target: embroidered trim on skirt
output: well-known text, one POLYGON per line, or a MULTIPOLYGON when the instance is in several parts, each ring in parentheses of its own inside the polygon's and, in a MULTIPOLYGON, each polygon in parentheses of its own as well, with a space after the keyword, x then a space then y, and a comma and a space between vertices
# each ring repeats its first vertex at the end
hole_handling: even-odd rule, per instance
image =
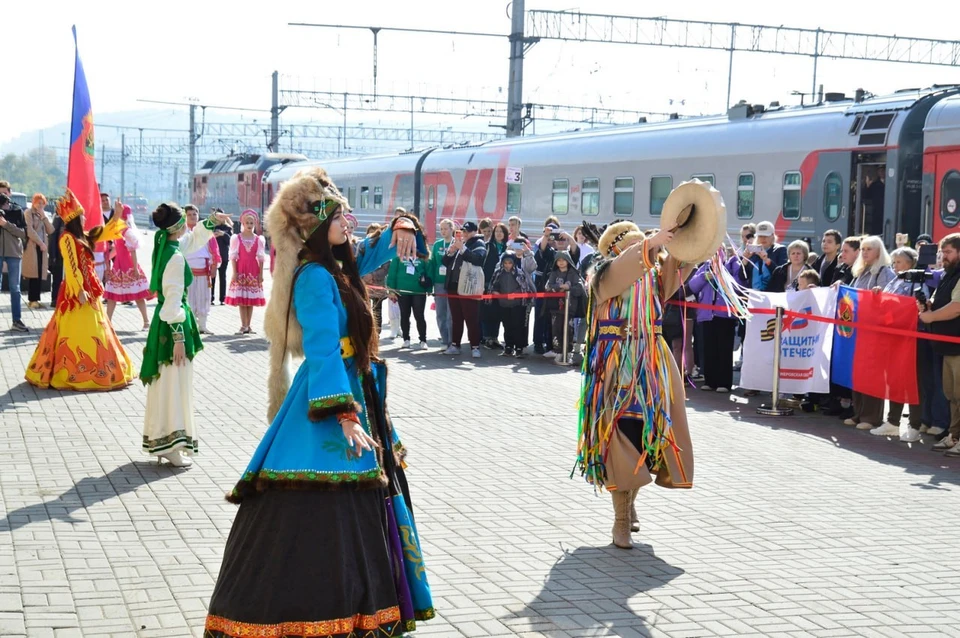
POLYGON ((227 296, 225 300, 226 304, 232 306, 264 306, 266 302, 264 291, 262 286, 259 281, 258 276, 247 273, 239 273, 233 281, 229 284, 227 296))

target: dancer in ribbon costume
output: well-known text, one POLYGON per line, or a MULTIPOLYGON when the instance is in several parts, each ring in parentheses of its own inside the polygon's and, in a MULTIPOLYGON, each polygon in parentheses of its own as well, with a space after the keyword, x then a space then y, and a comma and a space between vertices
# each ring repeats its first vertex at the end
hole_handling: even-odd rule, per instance
POLYGON ((386 412, 386 368, 377 355, 378 338, 362 276, 395 258, 410 259, 427 256, 426 243, 407 214, 394 218, 386 231, 365 238, 355 259, 344 214, 349 206, 322 168, 303 170, 283 185, 266 217, 278 256, 265 325, 271 343, 268 417, 273 420, 240 480, 226 498, 240 506, 227 542, 219 578, 211 598, 204 636, 211 638, 251 636, 322 637, 395 636, 414 630, 417 622, 435 616, 404 472, 404 450, 386 412), (291 384, 285 373, 289 354, 306 357, 291 384))
POLYGON ((143 329, 148 330, 150 324, 146 308, 146 300, 152 299, 156 296, 150 289, 149 282, 137 258, 139 243, 137 230, 131 207, 116 201, 114 217, 120 217, 127 226, 121 240, 114 242, 115 257, 105 285, 104 298, 107 302, 107 316, 112 320, 117 302, 135 302, 143 318, 143 329))
POLYGON ((94 269, 94 248, 97 242, 106 242, 121 238, 125 225, 119 217, 114 217, 107 226, 98 226, 84 233, 84 211, 74 194, 68 189, 64 197, 57 201, 56 212, 64 223, 64 230, 58 243, 63 259, 64 279, 59 291, 54 314, 43 333, 26 371, 25 379, 36 387, 77 390, 112 390, 130 385, 134 376, 134 368, 105 313, 101 300, 103 289, 94 269))
MULTIPOLYGON (((148 333, 140 375, 141 380, 147 387, 147 394, 142 443, 143 450, 151 455, 164 458, 178 468, 192 464, 190 456, 196 453, 198 444, 194 423, 193 378, 192 358, 203 348, 196 319, 187 302, 187 291, 193 276, 184 256, 207 244, 213 236, 212 230, 216 225, 230 222, 229 216, 217 213, 188 231, 184 212, 175 204, 161 204, 151 215, 157 230, 154 236, 150 290, 158 295, 158 303, 148 333)), ((204 298, 209 305, 209 292, 204 298)))
POLYGON ((579 418, 578 468, 589 483, 612 492, 615 515, 613 543, 623 549, 632 548, 630 531, 639 531, 639 520, 633 504, 640 487, 651 482, 654 473, 658 485, 671 488, 692 488, 693 456, 684 403, 684 386, 669 347, 662 335, 662 307, 665 300, 673 296, 688 274, 689 268, 661 251, 675 236, 667 229, 647 237, 632 222, 617 222, 606 228, 597 242, 600 257, 589 284, 587 320, 588 327, 579 418))

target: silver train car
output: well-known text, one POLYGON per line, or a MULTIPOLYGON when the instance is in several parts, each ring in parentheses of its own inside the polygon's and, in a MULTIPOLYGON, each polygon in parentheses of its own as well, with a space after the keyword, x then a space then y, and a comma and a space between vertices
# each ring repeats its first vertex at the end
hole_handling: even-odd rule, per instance
MULTIPOLYGON (((727 206, 727 229, 734 238, 743 222, 773 221, 781 240, 817 237, 831 227, 845 234, 876 234, 892 246, 896 232, 908 233, 912 240, 921 232, 941 232, 930 209, 937 197, 932 186, 924 196, 926 139, 933 134, 928 117, 943 117, 943 107, 960 108, 960 85, 901 90, 889 96, 827 94, 821 104, 791 107, 738 104, 723 115, 596 129, 348 159, 297 162, 275 167, 264 175, 263 195, 268 202, 283 182, 304 167, 323 165, 349 200, 361 225, 389 220, 398 206, 416 213, 432 235, 441 219, 505 221, 516 214, 528 232, 538 234, 547 216, 555 215, 568 232, 583 220, 601 224, 627 218, 643 228, 657 227, 663 203, 671 189, 691 177, 710 182, 720 191, 727 206)), ((960 148, 960 124, 949 130, 939 126, 937 149, 960 148)))

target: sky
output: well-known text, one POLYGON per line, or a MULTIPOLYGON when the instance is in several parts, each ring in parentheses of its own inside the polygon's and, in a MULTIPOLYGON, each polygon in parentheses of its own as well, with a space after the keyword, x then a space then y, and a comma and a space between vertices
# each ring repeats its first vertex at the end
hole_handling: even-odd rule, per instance
MULTIPOLYGON (((76 23, 95 119, 129 110, 155 109, 139 121, 142 127, 176 113, 187 124, 186 106, 160 107, 137 100, 198 101, 208 105, 269 109, 271 72, 279 70, 285 84, 339 91, 372 90, 372 35, 366 30, 313 29, 289 26, 288 21, 509 33, 510 24, 506 0, 433 0, 332 2, 328 0, 288 0, 267 3, 238 0, 168 0, 156 3, 97 1, 34 0, 6 3, 0 18, 0 56, 5 88, 21 97, 5 97, 0 108, 0 146, 21 134, 70 121, 74 50, 70 29, 76 23)), ((523 99, 542 102, 677 112, 687 115, 725 111, 729 56, 726 52, 551 41, 540 42, 527 53, 523 99)), ((574 0, 527 0, 527 8, 790 26, 932 38, 958 37, 950 20, 938 20, 943 3, 927 0, 910 2, 911 11, 883 11, 876 5, 816 0, 789 2, 592 0, 578 5, 574 0)), ((509 46, 506 39, 382 32, 379 37, 378 88, 380 93, 443 95, 506 100, 509 46)), ((811 91, 813 64, 811 58, 745 53, 734 55, 732 101, 797 103, 793 90, 811 91)), ((852 94, 859 86, 878 94, 901 88, 960 82, 960 68, 829 60, 819 61, 818 80, 827 90, 852 94)), ((492 120, 420 115, 415 122, 421 127, 485 128, 492 120)), ((285 111, 283 121, 342 122, 342 114, 335 110, 295 108, 285 111)), ((348 112, 349 124, 409 126, 409 115, 348 112)), ((213 121, 239 117, 264 121, 269 114, 211 109, 206 114, 213 121)))

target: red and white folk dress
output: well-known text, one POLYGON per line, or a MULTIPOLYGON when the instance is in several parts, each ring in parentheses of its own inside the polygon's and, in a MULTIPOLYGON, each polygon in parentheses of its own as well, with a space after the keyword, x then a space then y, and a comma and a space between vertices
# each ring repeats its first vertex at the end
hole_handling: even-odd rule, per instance
POLYGON ((254 234, 251 238, 246 238, 241 234, 236 234, 231 237, 229 256, 234 268, 234 275, 229 286, 225 304, 232 306, 264 306, 266 302, 261 276, 262 265, 265 259, 265 242, 263 236, 254 234))

